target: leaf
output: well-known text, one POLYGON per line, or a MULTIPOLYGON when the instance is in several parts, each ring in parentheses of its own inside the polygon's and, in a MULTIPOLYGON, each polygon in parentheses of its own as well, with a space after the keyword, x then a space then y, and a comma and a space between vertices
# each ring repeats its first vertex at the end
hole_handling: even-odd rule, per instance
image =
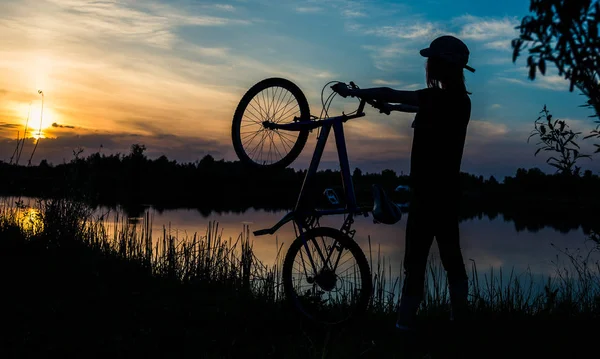
POLYGON ((540 72, 543 74, 541 75, 545 75, 546 70, 546 66, 545 61, 544 59, 540 59, 538 66, 539 66, 540 72))
POLYGON ((575 83, 575 81, 572 77, 571 80, 569 90, 571 92, 573 91, 575 83))
POLYGON ((522 40, 518 39, 514 39, 512 42, 513 50, 512 58, 512 62, 514 63, 519 55, 522 44, 523 43, 522 40))
POLYGON ((536 68, 536 64, 532 64, 529 69, 529 73, 528 78, 531 80, 535 80, 536 68))
POLYGON ((579 149, 580 149, 580 146, 576 143, 574 141, 570 140, 569 142, 570 142, 579 149))
POLYGON ((529 53, 532 54, 540 53, 543 46, 544 45, 538 45, 536 46, 535 46, 531 48, 530 47, 529 53))

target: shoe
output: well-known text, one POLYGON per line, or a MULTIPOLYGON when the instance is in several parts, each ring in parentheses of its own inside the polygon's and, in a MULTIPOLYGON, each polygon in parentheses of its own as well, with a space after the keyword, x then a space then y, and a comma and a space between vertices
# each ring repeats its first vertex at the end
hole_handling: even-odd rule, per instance
POLYGON ((396 328, 403 331, 414 331, 416 328, 416 314, 420 305, 421 301, 421 297, 403 295, 401 299, 400 305, 398 311, 398 316, 396 324, 396 328))
POLYGON ((449 288, 451 304, 451 314, 450 319, 451 321, 462 320, 467 319, 468 315, 468 280, 463 280, 448 284, 449 288))

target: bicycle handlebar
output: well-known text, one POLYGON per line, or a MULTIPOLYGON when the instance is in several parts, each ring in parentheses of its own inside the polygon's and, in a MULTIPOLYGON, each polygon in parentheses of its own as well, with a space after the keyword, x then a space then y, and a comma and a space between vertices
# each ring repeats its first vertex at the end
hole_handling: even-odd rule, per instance
MULTIPOLYGON (((390 115, 391 111, 392 110, 386 109, 385 110, 385 105, 389 104, 388 103, 381 101, 373 100, 369 100, 355 96, 360 99, 360 103, 358 109, 357 108, 357 113, 362 113, 364 109, 365 104, 367 103, 371 105, 371 106, 380 110, 380 113, 385 113, 386 115, 390 115)), ((352 80, 349 84, 352 89, 359 89, 359 88, 352 80)))

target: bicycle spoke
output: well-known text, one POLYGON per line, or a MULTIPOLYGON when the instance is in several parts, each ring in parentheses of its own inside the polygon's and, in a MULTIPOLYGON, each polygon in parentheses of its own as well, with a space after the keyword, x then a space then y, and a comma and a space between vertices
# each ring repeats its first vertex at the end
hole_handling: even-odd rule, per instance
POLYGON ((279 112, 285 110, 285 109, 294 99, 293 95, 290 93, 285 95, 282 102, 281 103, 285 102, 285 100, 288 96, 288 94, 290 98, 285 105, 282 106, 284 107, 278 106, 278 107, 276 112, 275 112, 273 117, 275 118, 279 112))
MULTIPOLYGON (((281 97, 284 92, 284 89, 281 89, 283 90, 279 92, 279 95, 277 101, 277 105, 275 107, 275 112, 273 113, 277 114, 281 105, 281 97)), ((287 93, 284 97, 288 95, 289 93, 291 97, 291 92, 288 91, 287 93)))
MULTIPOLYGON (((276 133, 279 137, 281 141, 282 145, 284 148, 285 149, 286 142, 284 141, 284 137, 282 135, 279 131, 275 131, 275 135, 276 133)), ((288 146, 290 150, 293 146, 294 142, 289 140, 287 140, 293 144, 288 146)))
MULTIPOLYGON (((262 128, 263 127, 262 124, 258 124, 255 120, 253 123, 245 124, 246 125, 241 125, 240 128, 242 128, 252 126, 259 126, 259 128, 262 128)), ((246 116, 245 114, 244 116, 246 116)))
MULTIPOLYGON (((245 146, 249 145, 252 141, 257 136, 265 131, 262 130, 260 131, 255 133, 253 137, 248 141, 242 144, 245 146)), ((245 137, 251 136, 249 135, 245 137)))
MULTIPOLYGON (((265 118, 265 120, 268 120, 269 118, 268 106, 269 105, 265 105, 264 111, 266 115, 265 118)), ((260 94, 264 105, 265 104, 266 104, 265 95, 265 91, 261 91, 261 93, 260 94)))
POLYGON ((283 155, 282 157, 281 153, 277 147, 277 145, 274 140, 273 138, 275 133, 276 133, 275 131, 271 131, 269 134, 271 138, 271 143, 277 153, 277 154, 281 156, 282 159, 283 155))
POLYGON ((259 120, 262 124, 262 122, 264 119, 263 111, 259 101, 258 96, 252 100, 253 101, 258 105, 258 110, 251 101, 250 104, 249 102, 249 106, 251 106, 255 111, 259 113, 259 118, 263 120, 259 120))
POLYGON ((254 147, 254 149, 250 151, 250 154, 253 154, 260 145, 264 143, 264 140, 266 135, 266 131, 262 131, 262 137, 258 144, 254 147))
MULTIPOLYGON (((296 106, 292 107, 281 115, 280 115, 276 121, 274 121, 272 122, 279 123, 284 119, 287 118, 287 114, 295 108, 295 107, 296 106)), ((283 110, 285 110, 287 107, 287 103, 286 106, 283 110)), ((295 111, 294 114, 296 113, 295 111)))
POLYGON ((248 118, 251 121, 262 126, 262 122, 263 122, 258 116, 249 109, 247 109, 247 112, 255 118, 253 119, 249 117, 251 116, 244 114, 244 117, 248 118))

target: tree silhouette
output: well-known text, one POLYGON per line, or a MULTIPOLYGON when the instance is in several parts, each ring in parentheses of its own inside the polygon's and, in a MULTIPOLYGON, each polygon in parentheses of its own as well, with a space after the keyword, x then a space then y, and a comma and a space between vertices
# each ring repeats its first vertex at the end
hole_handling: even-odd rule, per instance
POLYGON ((142 144, 133 144, 131 147, 131 154, 130 152, 131 157, 137 159, 141 159, 145 158, 144 152, 146 151, 146 146, 142 144))
POLYGON ((543 109, 540 113, 543 114, 537 118, 534 124, 535 129, 528 139, 534 136, 538 136, 541 140, 536 145, 544 145, 537 149, 534 155, 537 156, 540 151, 552 151, 557 152, 559 157, 551 156, 545 161, 551 166, 556 168, 558 172, 564 175, 579 175, 580 167, 574 166, 579 158, 589 158, 592 156, 580 153, 580 147, 575 141, 581 132, 573 132, 569 127, 564 120, 552 120, 552 116, 545 105, 543 109))
MULTIPOLYGON (((512 41, 514 63, 522 50, 528 49, 527 67, 529 68, 529 79, 534 80, 538 69, 544 76, 546 72, 546 62, 554 63, 560 75, 570 81, 570 91, 577 87, 588 99, 584 107, 592 107, 596 114, 590 117, 600 117, 600 40, 598 36, 598 24, 600 20, 600 5, 598 1, 584 0, 531 0, 530 11, 534 14, 526 16, 522 19, 521 25, 516 28, 520 30, 520 36, 512 41)), ((600 120, 597 120, 598 125, 589 137, 600 137, 600 120)), ((600 145, 596 145, 596 152, 600 152, 600 145)))

